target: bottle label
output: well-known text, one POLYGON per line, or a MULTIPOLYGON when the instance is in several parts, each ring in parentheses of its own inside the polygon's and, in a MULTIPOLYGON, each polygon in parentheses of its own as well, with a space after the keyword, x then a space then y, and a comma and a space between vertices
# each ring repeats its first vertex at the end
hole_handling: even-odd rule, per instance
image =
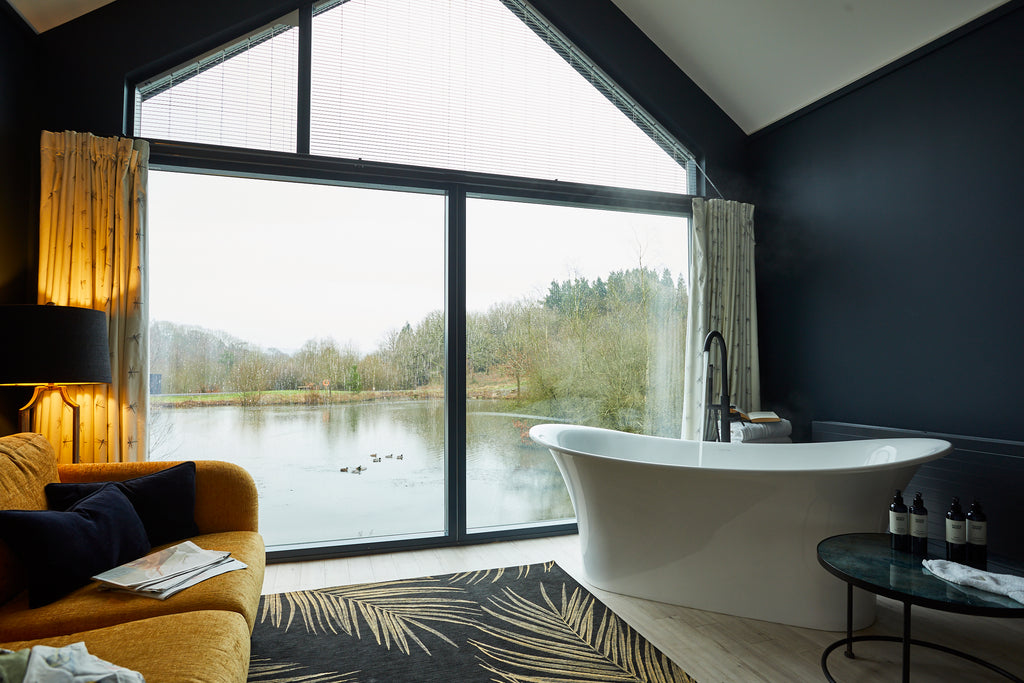
POLYGON ((909 515, 904 512, 899 512, 889 511, 889 529, 891 534, 898 535, 907 535, 909 532, 909 515))
POLYGON ((954 544, 966 544, 966 523, 962 520, 953 520, 946 518, 946 542, 954 544))
POLYGON ((967 526, 967 538, 969 543, 982 546, 987 545, 987 522, 968 521, 967 526))
POLYGON ((928 534, 927 521, 927 515, 910 514, 910 535, 917 538, 927 538, 928 534))

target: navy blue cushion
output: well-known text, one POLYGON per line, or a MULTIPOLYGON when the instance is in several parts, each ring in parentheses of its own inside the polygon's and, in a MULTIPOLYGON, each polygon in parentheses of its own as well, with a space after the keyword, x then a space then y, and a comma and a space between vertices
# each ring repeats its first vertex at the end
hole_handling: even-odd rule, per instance
POLYGON ((151 547, 196 536, 199 532, 194 519, 196 466, 194 462, 186 462, 151 474, 119 482, 60 483, 48 484, 45 489, 49 510, 67 510, 78 501, 108 483, 115 485, 123 492, 134 507, 146 530, 151 547))
POLYGON ((36 511, 10 510, 0 511, 0 538, 7 542, 25 569, 31 607, 45 606, 88 582, 92 576, 145 555, 150 549, 145 529, 134 508, 123 492, 114 485, 105 485, 76 503, 66 511, 36 511))

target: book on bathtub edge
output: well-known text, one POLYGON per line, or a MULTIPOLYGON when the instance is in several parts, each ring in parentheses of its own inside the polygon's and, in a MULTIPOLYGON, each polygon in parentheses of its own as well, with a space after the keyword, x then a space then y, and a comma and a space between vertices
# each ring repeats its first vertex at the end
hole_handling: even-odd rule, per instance
POLYGON ((126 592, 162 600, 192 585, 226 572, 246 568, 245 564, 231 557, 229 552, 202 549, 188 540, 176 545, 160 550, 91 577, 100 582, 102 588, 122 592, 126 592))
POLYGON ((754 423, 765 423, 780 422, 781 418, 773 411, 756 411, 748 413, 743 413, 741 410, 740 416, 743 421, 754 423))

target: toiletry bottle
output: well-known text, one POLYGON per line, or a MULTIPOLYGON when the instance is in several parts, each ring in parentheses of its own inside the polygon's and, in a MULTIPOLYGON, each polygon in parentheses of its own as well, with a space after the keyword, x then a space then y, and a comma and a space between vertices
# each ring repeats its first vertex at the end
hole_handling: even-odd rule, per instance
POLYGON ((946 559, 953 562, 966 563, 966 521, 958 497, 953 497, 950 507, 946 514, 945 527, 946 559))
POLYGON ((967 564, 972 567, 983 570, 987 569, 987 517, 983 510, 979 501, 975 499, 966 515, 967 529, 967 564))
POLYGON ((908 510, 903 500, 900 490, 896 490, 893 501, 889 507, 889 531, 891 539, 891 549, 901 551, 910 551, 909 520, 908 510))
POLYGON ((928 541, 927 518, 927 510, 924 505, 921 492, 917 492, 913 501, 909 508, 911 552, 915 555, 923 557, 927 556, 928 541))

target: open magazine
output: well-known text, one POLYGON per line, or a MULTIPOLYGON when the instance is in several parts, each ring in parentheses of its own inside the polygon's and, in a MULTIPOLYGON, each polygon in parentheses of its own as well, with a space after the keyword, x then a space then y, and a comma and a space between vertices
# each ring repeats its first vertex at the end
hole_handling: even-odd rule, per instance
POLYGON ((93 576, 104 588, 129 592, 162 600, 188 587, 220 574, 239 569, 244 569, 247 565, 231 557, 229 552, 202 549, 189 541, 185 541, 93 576))

